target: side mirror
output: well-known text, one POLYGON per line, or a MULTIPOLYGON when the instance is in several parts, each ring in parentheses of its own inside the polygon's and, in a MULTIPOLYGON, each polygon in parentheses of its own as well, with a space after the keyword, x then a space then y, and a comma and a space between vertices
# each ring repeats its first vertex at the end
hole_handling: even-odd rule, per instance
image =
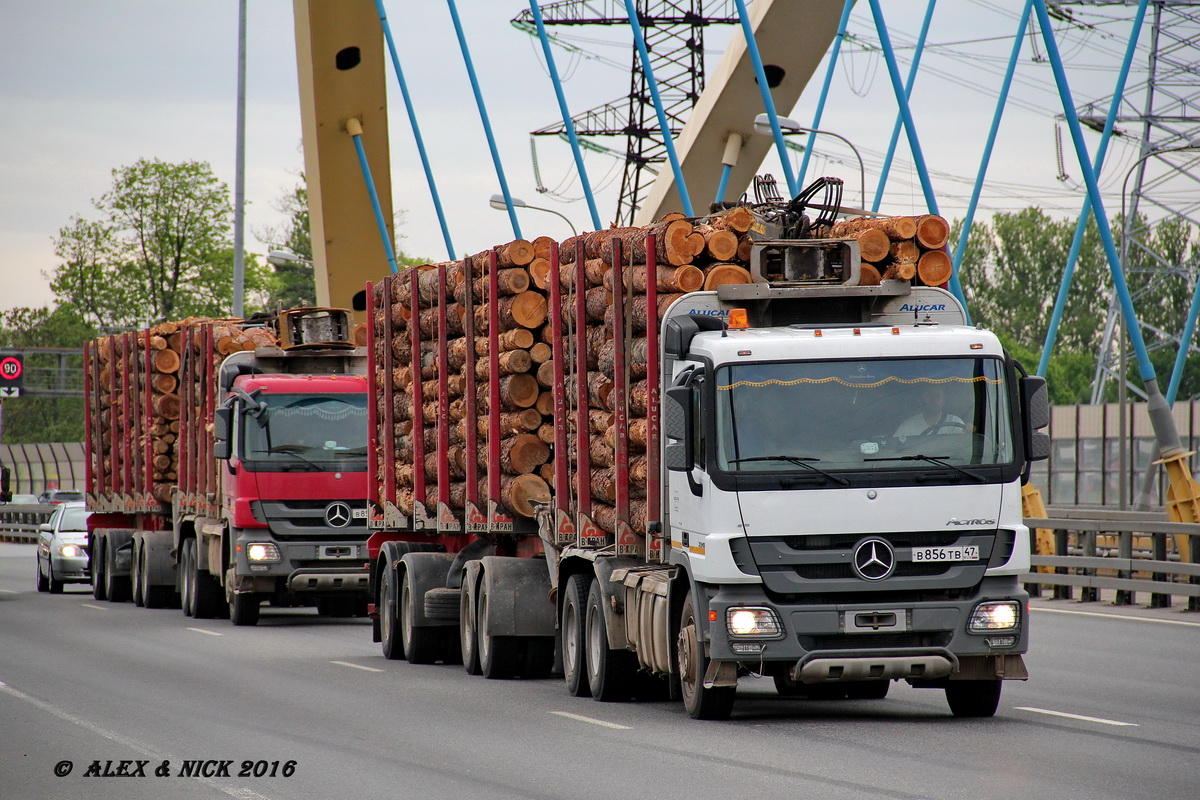
POLYGON ((213 454, 215 458, 222 460, 228 460, 232 455, 231 437, 233 426, 233 408, 229 406, 221 406, 214 411, 214 418, 213 433, 214 439, 213 454))
POLYGON ((0 502, 9 503, 12 499, 12 494, 10 485, 11 477, 11 472, 9 468, 5 466, 0 468, 0 502))
POLYGON ((1025 449, 1027 461, 1043 460, 1049 457, 1051 449, 1050 435, 1039 431, 1050 423, 1050 409, 1046 382, 1043 377, 1030 375, 1020 378, 1020 392, 1021 410, 1024 423, 1025 449))
POLYGON ((666 389, 663 406, 663 430, 668 440, 664 449, 664 458, 666 469, 674 471, 687 471, 691 469, 694 459, 692 421, 692 386, 671 386, 666 389))
POLYGON ((39 524, 38 528, 40 532, 47 533, 51 532, 51 526, 47 523, 39 524))

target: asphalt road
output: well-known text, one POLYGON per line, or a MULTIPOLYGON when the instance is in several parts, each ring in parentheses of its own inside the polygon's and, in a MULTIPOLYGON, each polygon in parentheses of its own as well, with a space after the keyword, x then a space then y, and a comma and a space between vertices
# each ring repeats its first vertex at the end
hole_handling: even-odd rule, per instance
POLYGON ((1008 682, 996 718, 981 720, 952 719, 942 692, 895 685, 885 701, 818 701, 780 699, 769 681, 743 681, 731 722, 692 722, 676 702, 603 704, 567 696, 560 680, 490 681, 466 675, 460 668, 385 661, 365 621, 327 621, 306 610, 265 609, 258 628, 235 628, 224 620, 188 620, 177 610, 148 610, 93 600, 82 586, 57 596, 35 593, 33 546, 0 543, 0 800, 67 798, 223 798, 285 800, 348 798, 970 798, 1160 798, 1190 800, 1200 795, 1200 615, 1055 601, 1035 602, 1029 682, 1008 682))

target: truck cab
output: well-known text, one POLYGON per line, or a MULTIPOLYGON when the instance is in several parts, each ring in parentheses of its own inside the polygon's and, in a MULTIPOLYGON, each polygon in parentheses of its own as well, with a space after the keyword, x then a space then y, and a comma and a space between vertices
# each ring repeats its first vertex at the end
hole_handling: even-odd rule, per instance
POLYGON ((782 693, 828 696, 884 696, 891 680, 944 689, 956 715, 994 714, 1002 678, 1027 678, 1021 656, 1028 646, 1027 596, 1017 579, 1029 569, 1028 529, 1023 525, 1020 483, 1032 458, 1044 457, 1045 392, 1042 378, 1027 377, 990 332, 966 325, 961 306, 946 290, 884 281, 881 286, 733 286, 690 296, 671 309, 666 328, 666 433, 668 561, 687 573, 694 610, 694 658, 704 669, 682 674, 684 696, 693 693, 693 716, 722 715, 740 675, 752 669, 772 676, 782 693))

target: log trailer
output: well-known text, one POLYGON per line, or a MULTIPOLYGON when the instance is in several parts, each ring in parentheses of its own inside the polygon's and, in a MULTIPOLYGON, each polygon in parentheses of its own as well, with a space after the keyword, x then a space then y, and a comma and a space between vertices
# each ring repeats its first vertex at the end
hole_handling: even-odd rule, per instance
POLYGON ((810 223, 800 201, 729 208, 704 220, 665 219, 653 225, 583 234, 560 244, 518 241, 460 261, 408 269, 369 287, 368 350, 375 391, 368 484, 374 630, 386 656, 418 663, 453 662, 491 678, 546 675, 558 654, 569 693, 608 701, 669 691, 694 718, 720 719, 731 714, 739 677, 770 675, 782 695, 883 698, 893 680, 944 690, 954 716, 994 715, 1003 679, 1024 679, 1029 630, 1027 599, 1018 578, 1029 570, 1030 542, 1022 517, 1021 482, 1033 460, 1048 456, 1045 380, 1027 375, 990 332, 965 325, 963 309, 945 288, 925 284, 911 261, 945 246, 945 222, 939 218, 891 218, 833 229, 825 215, 810 223), (898 219, 906 230, 941 229, 941 240, 883 248, 874 265, 860 259, 880 229, 896 238, 898 219), (733 233, 736 255, 729 257, 719 232, 733 233))
POLYGON ((97 339, 85 344, 85 438, 88 523, 94 597, 152 607, 181 603, 185 615, 204 619, 228 614, 235 625, 256 625, 262 600, 278 605, 316 605, 323 614, 346 615, 366 613, 365 516, 367 431, 365 353, 351 342, 348 311, 307 307, 248 322, 195 319, 97 339))

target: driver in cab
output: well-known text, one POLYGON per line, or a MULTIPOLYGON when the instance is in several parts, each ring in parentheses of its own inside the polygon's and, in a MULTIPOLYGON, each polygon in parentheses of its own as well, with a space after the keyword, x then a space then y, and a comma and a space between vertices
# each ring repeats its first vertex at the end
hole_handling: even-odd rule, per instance
POLYGON ((944 433, 962 433, 969 430, 965 422, 959 417, 945 411, 946 398, 943 386, 939 383, 928 383, 922 385, 918 394, 918 405, 921 410, 904 420, 897 428, 894 436, 903 441, 908 437, 944 433))

